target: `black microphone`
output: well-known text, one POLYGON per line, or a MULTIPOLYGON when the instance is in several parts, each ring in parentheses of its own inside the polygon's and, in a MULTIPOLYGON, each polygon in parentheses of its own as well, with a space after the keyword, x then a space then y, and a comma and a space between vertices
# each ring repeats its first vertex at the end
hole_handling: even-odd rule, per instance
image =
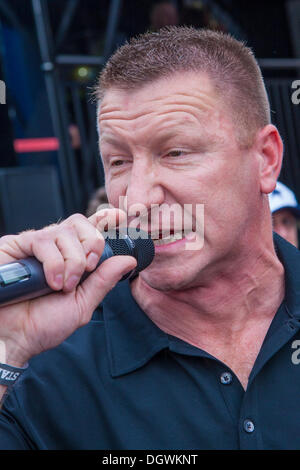
MULTIPOLYGON (((32 299, 55 291, 48 286, 45 277, 42 263, 33 257, 29 257, 0 266, 0 305, 6 304, 11 304, 26 300, 32 299)), ((105 239, 105 247, 98 263, 95 269, 104 261, 113 256, 122 255, 126 255, 135 257, 137 261, 137 266, 132 270, 123 276, 121 280, 128 279, 133 279, 153 261, 155 251, 153 242, 147 233, 139 229, 121 228, 121 229, 102 233, 105 239)), ((81 278, 80 283, 89 276, 92 272, 85 272, 81 278)))

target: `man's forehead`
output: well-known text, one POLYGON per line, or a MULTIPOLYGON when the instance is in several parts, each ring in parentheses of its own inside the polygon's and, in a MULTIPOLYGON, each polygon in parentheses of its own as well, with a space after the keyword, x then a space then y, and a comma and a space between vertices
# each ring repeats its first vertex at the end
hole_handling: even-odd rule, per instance
POLYGON ((101 138, 100 146, 103 142, 103 136, 115 132, 119 133, 123 129, 131 130, 134 134, 137 130, 148 132, 153 132, 152 125, 161 130, 172 126, 181 127, 182 122, 187 122, 196 126, 201 125, 202 133, 212 120, 217 128, 221 119, 224 120, 224 107, 221 98, 217 95, 211 82, 207 76, 199 76, 184 73, 168 79, 166 78, 149 83, 141 88, 129 91, 112 88, 106 92, 98 110, 98 127, 101 138))
POLYGON ((217 94, 210 79, 207 74, 201 73, 197 74, 193 72, 185 73, 177 73, 173 76, 164 77, 139 86, 131 90, 114 87, 109 88, 105 93, 99 108, 99 115, 100 119, 108 117, 112 113, 117 111, 132 112, 137 112, 145 106, 151 108, 159 105, 166 105, 176 103, 193 102, 197 107, 197 104, 211 108, 216 104, 217 94))

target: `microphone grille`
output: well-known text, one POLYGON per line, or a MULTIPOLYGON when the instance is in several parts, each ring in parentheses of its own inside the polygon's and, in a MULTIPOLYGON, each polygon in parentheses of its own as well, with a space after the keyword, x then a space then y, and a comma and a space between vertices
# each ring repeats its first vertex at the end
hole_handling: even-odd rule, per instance
POLYGON ((112 238, 108 236, 108 238, 106 238, 106 241, 112 249, 114 256, 119 255, 124 255, 133 256, 132 248, 130 247, 124 238, 119 238, 119 233, 117 232, 115 236, 117 238, 112 238))
POLYGON ((146 239, 142 238, 136 238, 138 239, 134 240, 136 245, 137 250, 138 262, 136 269, 137 273, 141 271, 150 265, 153 260, 155 251, 154 244, 151 238, 146 239))
POLYGON ((110 231, 105 234, 106 241, 110 246, 115 256, 116 255, 127 255, 135 257, 137 260, 137 265, 134 272, 137 274, 151 264, 153 260, 155 252, 154 243, 147 233, 139 229, 134 229, 126 228, 115 232, 110 237, 110 231), (137 239, 137 232, 139 236, 137 239))

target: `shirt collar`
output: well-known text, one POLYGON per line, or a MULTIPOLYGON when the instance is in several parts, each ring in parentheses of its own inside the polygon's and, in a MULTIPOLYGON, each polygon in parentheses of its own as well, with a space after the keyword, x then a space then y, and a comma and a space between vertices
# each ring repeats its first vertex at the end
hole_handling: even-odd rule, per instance
MULTIPOLYGON (((132 295, 129 281, 125 280, 117 284, 115 288, 110 291, 102 302, 103 314, 111 375, 115 377, 131 372, 144 365, 157 353, 163 349, 170 347, 170 337, 156 326, 144 312, 135 301, 132 295)), ((285 269, 285 303, 290 315, 300 319, 300 251, 274 233, 274 243, 276 252, 285 269)))
POLYGON ((125 280, 117 284, 115 288, 111 290, 102 302, 106 337, 111 374, 114 377, 130 372, 142 366, 147 362, 158 352, 168 346, 168 336, 154 324, 134 300, 131 291, 129 281, 125 280))

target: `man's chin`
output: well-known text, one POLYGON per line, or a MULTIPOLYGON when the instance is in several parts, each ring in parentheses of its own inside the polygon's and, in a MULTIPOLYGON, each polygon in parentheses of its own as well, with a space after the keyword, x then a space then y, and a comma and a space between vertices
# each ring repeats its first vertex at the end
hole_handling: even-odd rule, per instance
POLYGON ((140 273, 140 276, 143 282, 147 284, 150 287, 156 290, 163 292, 182 290, 188 289, 190 287, 189 285, 190 281, 185 278, 183 278, 176 276, 163 276, 159 274, 149 273, 140 273))

